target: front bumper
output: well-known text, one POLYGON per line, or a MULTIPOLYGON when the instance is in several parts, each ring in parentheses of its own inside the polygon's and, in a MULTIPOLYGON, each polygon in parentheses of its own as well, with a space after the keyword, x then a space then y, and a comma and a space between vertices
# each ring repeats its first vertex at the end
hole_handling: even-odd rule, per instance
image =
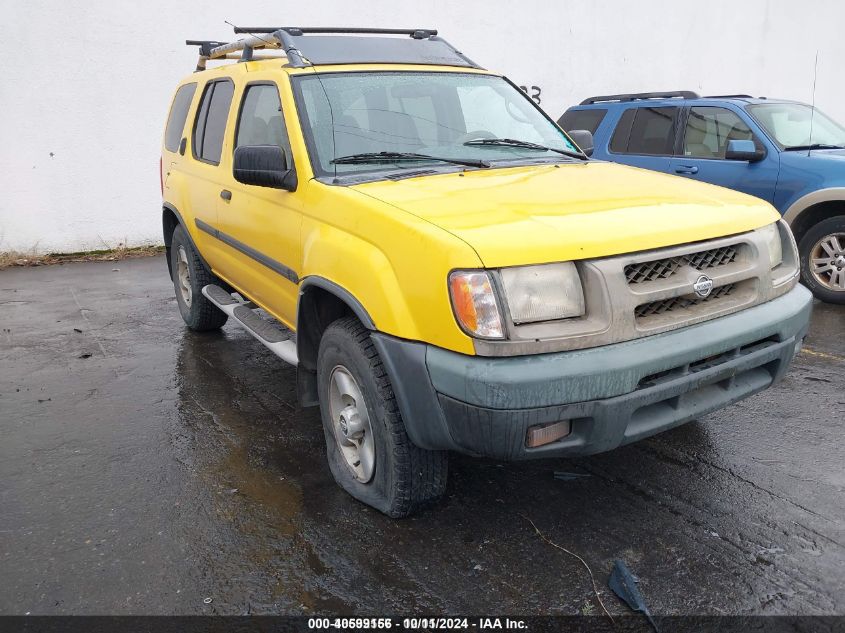
POLYGON ((766 389, 784 375, 808 329, 812 305, 812 295, 800 285, 781 297, 741 312, 682 329, 617 344, 569 352, 501 358, 469 356, 376 333, 372 335, 390 377, 410 440, 422 448, 448 450, 503 459, 582 455, 603 452, 671 428, 766 389), (570 419, 571 433, 557 442, 536 448, 525 447, 527 427, 570 419))

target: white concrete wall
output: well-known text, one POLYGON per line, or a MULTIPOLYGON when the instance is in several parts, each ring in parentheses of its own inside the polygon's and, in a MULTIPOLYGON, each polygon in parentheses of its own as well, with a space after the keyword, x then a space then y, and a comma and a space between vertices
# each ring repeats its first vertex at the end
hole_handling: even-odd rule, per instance
POLYGON ((0 40, 4 45, 0 99, 0 250, 67 251, 160 242, 159 148, 164 121, 175 82, 195 67, 196 51, 183 45, 185 38, 232 38, 226 19, 236 24, 432 27, 480 64, 503 72, 519 84, 540 86, 542 105, 555 119, 569 105, 594 94, 634 91, 689 89, 711 94, 739 92, 810 100, 815 56, 819 53, 816 105, 845 122, 845 85, 840 68, 845 56, 845 39, 841 35, 845 6, 840 0, 714 0, 692 3, 658 0, 524 0, 520 2, 496 0, 401 2, 396 0, 284 2, 277 0, 178 2, 171 0, 3 1, 0 40))

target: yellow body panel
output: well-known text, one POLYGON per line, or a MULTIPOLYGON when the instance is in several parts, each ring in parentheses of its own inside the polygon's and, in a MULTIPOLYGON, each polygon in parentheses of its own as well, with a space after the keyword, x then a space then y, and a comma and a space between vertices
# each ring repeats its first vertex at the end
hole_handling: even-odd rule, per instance
MULTIPOLYGON (((605 163, 546 165, 489 169, 347 186, 334 185, 314 180, 288 76, 314 72, 313 68, 295 69, 284 67, 281 59, 229 65, 189 76, 183 83, 198 82, 185 127, 189 147, 184 156, 163 149, 164 201, 178 210, 186 227, 213 271, 292 329, 296 329, 298 284, 227 244, 196 228, 197 218, 294 271, 300 285, 308 276, 319 276, 339 285, 359 301, 381 332, 473 355, 473 342, 456 324, 447 290, 447 274, 455 268, 499 267, 605 256, 696 241, 753 229, 777 220, 777 213, 766 202, 735 192, 671 176, 605 163), (252 81, 274 82, 278 87, 298 180, 297 191, 291 192, 239 184, 232 176, 232 157, 238 108, 245 86, 252 81), (236 84, 219 167, 191 159, 191 128, 206 81, 229 76, 236 84), (221 189, 232 191, 231 202, 220 199, 221 189)), ((348 65, 319 67, 319 71, 403 70, 482 73, 486 71, 429 66, 348 65)))
POLYGON ((395 181, 372 182, 354 188, 440 226, 474 247, 486 267, 500 267, 601 257, 668 246, 743 232, 775 222, 780 216, 763 200, 729 190, 660 173, 610 163, 590 162, 480 170, 395 181))

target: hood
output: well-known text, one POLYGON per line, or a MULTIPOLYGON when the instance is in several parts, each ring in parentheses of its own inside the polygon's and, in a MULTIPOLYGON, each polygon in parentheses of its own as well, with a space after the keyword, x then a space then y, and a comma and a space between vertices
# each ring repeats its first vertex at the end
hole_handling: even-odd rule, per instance
POLYGON ((424 219, 457 236, 474 248, 486 268, 600 257, 669 246, 738 233, 764 226, 780 217, 770 204, 748 195, 678 177, 610 163, 593 162, 496 168, 355 185, 353 189, 424 219))
POLYGON ((833 174, 840 176, 839 180, 845 180, 845 149, 829 149, 827 150, 812 150, 808 153, 806 150, 782 151, 780 155, 782 163, 786 163, 804 166, 809 169, 821 166, 827 169, 833 174))

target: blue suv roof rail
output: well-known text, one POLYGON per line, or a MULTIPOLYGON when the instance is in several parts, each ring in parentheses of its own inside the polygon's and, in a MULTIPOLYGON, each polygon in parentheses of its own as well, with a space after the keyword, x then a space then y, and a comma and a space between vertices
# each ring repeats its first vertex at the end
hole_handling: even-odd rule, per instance
POLYGON ((590 105, 603 102, 627 102, 639 100, 675 98, 690 99, 696 99, 701 97, 697 93, 690 91, 674 91, 670 92, 632 93, 591 97, 582 101, 580 105, 590 105))
MULTIPOLYGON (((753 95, 745 94, 722 94, 718 95, 708 95, 704 98, 719 99, 730 99, 734 98, 743 99, 754 99, 753 95)), ((759 99, 764 99, 767 97, 756 97, 759 99)))

